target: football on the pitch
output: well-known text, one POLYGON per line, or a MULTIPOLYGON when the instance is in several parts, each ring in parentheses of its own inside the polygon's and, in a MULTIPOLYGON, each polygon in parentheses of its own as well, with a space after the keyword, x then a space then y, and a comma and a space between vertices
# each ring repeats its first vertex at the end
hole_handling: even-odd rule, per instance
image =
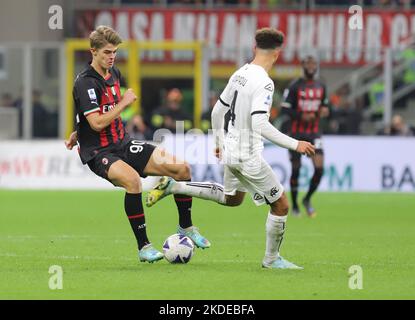
POLYGON ((164 255, 167 261, 171 263, 188 263, 192 257, 194 252, 194 245, 191 239, 187 236, 178 234, 175 234, 168 237, 165 241, 163 245, 163 249, 164 255))

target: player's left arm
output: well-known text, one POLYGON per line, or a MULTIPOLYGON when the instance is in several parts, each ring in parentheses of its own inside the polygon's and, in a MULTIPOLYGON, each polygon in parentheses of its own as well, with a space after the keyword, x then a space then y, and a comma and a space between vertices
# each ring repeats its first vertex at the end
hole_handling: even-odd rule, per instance
POLYGON ((252 102, 251 111, 251 122, 252 130, 263 137, 275 144, 288 149, 309 155, 313 155, 315 151, 314 145, 304 141, 299 141, 288 136, 278 130, 269 122, 270 110, 272 104, 272 100, 274 88, 273 84, 271 82, 271 86, 268 84, 262 85, 255 91, 252 102))
POLYGON ((321 106, 319 112, 320 117, 323 118, 329 117, 330 113, 330 108, 327 93, 327 89, 325 85, 323 85, 323 94, 321 100, 321 106))
POLYGON ((295 119, 298 115, 296 109, 297 111, 297 96, 296 94, 297 90, 297 86, 298 80, 295 80, 291 83, 290 83, 288 87, 284 90, 281 105, 280 103, 281 110, 281 114, 287 116, 291 119, 295 119))
POLYGON ((298 145, 298 141, 282 133, 269 122, 270 108, 271 109, 274 90, 274 86, 272 80, 268 83, 264 83, 257 88, 253 95, 251 110, 251 121, 252 129, 259 134, 273 143, 288 149, 295 150, 298 145))

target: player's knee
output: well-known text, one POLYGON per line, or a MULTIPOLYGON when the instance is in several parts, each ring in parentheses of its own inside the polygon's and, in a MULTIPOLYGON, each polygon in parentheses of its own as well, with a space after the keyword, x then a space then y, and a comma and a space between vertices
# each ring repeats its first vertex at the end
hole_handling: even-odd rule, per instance
POLYGON ((125 188, 128 193, 140 193, 142 190, 141 180, 139 175, 137 174, 135 175, 129 176, 124 178, 122 182, 122 186, 125 188))
POLYGON ((243 198, 236 196, 227 195, 225 196, 226 206, 235 207, 241 205, 242 201, 243 203, 243 198))
POLYGON ((272 213, 279 216, 284 216, 288 214, 289 209, 289 205, 288 200, 286 196, 282 196, 280 199, 270 205, 272 213))
POLYGON ((191 167, 186 161, 180 168, 180 169, 176 175, 175 179, 179 181, 186 181, 191 180, 191 167))
POLYGON ((279 210, 280 215, 284 216, 287 215, 289 211, 289 206, 287 201, 286 203, 285 203, 281 206, 280 211, 279 210))

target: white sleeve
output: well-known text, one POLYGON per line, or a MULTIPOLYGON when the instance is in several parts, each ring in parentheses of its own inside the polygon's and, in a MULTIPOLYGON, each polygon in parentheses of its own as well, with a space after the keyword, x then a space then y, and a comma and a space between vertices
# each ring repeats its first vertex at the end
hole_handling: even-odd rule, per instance
POLYGON ((265 113, 269 114, 272 103, 274 89, 274 85, 272 81, 272 80, 269 79, 261 84, 254 93, 253 95, 251 109, 251 115, 253 115, 259 113, 265 113))
POLYGON ((213 133, 214 138, 216 147, 222 149, 223 145, 224 137, 225 133, 224 132, 224 118, 226 113, 228 112, 229 108, 224 105, 220 100, 218 100, 215 105, 212 111, 211 118, 213 133))
POLYGON ((230 79, 229 81, 227 84, 227 85, 219 97, 219 100, 221 104, 227 107, 229 107, 231 103, 231 99, 232 100, 230 92, 231 90, 230 79))
POLYGON ((252 129, 263 137, 267 139, 273 143, 282 147, 292 150, 296 151, 298 144, 298 140, 292 138, 282 133, 272 125, 269 121, 269 116, 264 113, 258 113, 253 115, 252 116, 252 129))

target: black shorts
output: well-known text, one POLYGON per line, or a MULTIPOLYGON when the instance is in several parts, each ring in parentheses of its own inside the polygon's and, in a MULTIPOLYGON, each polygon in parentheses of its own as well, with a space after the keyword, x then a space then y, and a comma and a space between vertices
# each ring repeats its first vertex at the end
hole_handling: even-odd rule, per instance
MULTIPOLYGON (((306 141, 312 143, 316 148, 316 154, 320 154, 323 155, 324 153, 322 141, 321 136, 320 136, 300 135, 302 136, 291 136, 294 138, 298 140, 306 141)), ((302 159, 301 158, 301 154, 295 151, 291 150, 289 150, 289 155, 290 161, 294 161, 302 159)))
POLYGON ((99 153, 91 160, 87 164, 91 170, 97 175, 111 182, 108 177, 108 172, 111 165, 116 161, 121 160, 125 162, 135 169, 141 177, 145 178, 146 176, 143 172, 156 146, 151 144, 130 138, 128 138, 119 145, 104 150, 99 153))

